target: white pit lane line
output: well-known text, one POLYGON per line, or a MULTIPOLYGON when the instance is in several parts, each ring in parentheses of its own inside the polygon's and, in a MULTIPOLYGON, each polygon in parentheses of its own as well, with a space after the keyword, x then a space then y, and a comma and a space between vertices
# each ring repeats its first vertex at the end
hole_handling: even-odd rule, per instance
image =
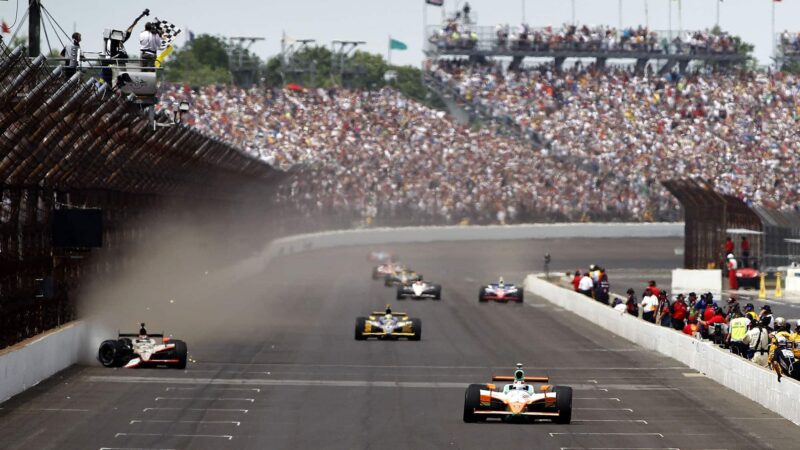
MULTIPOLYGON (((258 388, 236 388, 214 387, 210 387, 206 389, 217 391, 243 391, 260 393, 262 389, 258 388)), ((196 386, 191 387, 166 387, 165 390, 167 392, 175 390, 185 390, 183 391, 200 389, 203 387, 196 386)))

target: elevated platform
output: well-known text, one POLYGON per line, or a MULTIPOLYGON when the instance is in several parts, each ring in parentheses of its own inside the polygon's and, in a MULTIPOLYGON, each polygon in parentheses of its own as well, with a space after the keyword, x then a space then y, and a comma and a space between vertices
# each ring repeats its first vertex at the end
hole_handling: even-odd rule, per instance
POLYGON ((517 66, 526 58, 538 58, 551 59, 559 70, 566 60, 572 58, 593 58, 598 66, 604 67, 608 60, 634 60, 642 70, 649 61, 658 61, 662 63, 659 71, 666 72, 677 66, 683 72, 693 60, 721 64, 732 64, 746 61, 747 55, 737 52, 730 46, 724 46, 703 42, 681 42, 677 31, 651 31, 645 36, 608 39, 600 35, 580 36, 580 41, 565 41, 561 35, 562 31, 549 28, 529 29, 525 39, 520 39, 520 33, 504 33, 495 27, 467 26, 456 32, 443 30, 440 26, 432 26, 427 28, 425 53, 430 57, 510 57, 517 66))

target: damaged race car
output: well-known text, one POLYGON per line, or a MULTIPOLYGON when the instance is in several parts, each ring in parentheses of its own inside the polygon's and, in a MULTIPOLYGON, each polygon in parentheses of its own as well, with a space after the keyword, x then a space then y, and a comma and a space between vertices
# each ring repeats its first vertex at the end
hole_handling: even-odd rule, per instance
POLYGON ((397 299, 402 300, 409 297, 416 299, 430 298, 436 300, 441 300, 441 285, 421 280, 410 283, 400 284, 397 288, 397 299))
POLYGON ((405 338, 409 340, 419 341, 421 338, 421 320, 417 318, 409 318, 406 313, 392 312, 391 308, 388 304, 384 312, 372 312, 370 316, 356 318, 355 331, 355 340, 365 340, 371 337, 382 339, 394 339, 405 338))
POLYGON ((503 303, 511 301, 518 303, 522 303, 524 299, 524 294, 522 289, 512 284, 506 284, 501 276, 497 283, 491 283, 481 288, 479 292, 479 302, 486 302, 490 300, 503 303))
POLYGON ((388 287, 412 283, 418 281, 422 281, 423 279, 422 275, 414 271, 407 268, 403 268, 402 270, 394 271, 392 273, 385 275, 384 280, 384 285, 388 287))
POLYGON ((396 272, 400 272, 408 270, 407 266, 397 263, 388 263, 379 265, 373 268, 372 275, 373 280, 384 278, 388 275, 396 272))
POLYGON ((472 384, 466 389, 463 414, 463 422, 472 423, 492 418, 510 422, 514 421, 531 422, 541 418, 560 424, 567 424, 571 422, 572 402, 572 388, 567 386, 549 386, 549 377, 526 377, 522 368, 522 364, 517 364, 517 368, 513 376, 494 376, 491 381, 511 381, 498 389, 496 383, 482 384, 472 384), (536 387, 529 383, 542 383, 536 387))
POLYGON ((102 341, 98 351, 98 359, 104 367, 123 367, 127 368, 140 367, 155 367, 159 366, 180 369, 185 369, 187 362, 187 346, 184 341, 166 337, 162 334, 148 334, 142 322, 139 333, 119 333, 117 339, 102 341))

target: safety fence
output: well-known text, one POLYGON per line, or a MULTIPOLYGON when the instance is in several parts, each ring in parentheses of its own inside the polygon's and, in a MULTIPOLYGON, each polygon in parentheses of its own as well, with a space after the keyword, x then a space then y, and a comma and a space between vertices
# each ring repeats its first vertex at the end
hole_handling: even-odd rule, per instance
POLYGON ((82 80, 80 72, 67 76, 61 67, 48 66, 46 58, 27 59, 23 48, 10 49, 0 44, 0 349, 71 320, 75 317, 74 293, 86 273, 114 270, 109 264, 93 261, 87 248, 66 248, 52 245, 53 217, 61 209, 102 210, 102 246, 114 250, 139 239, 148 231, 134 225, 142 215, 165 203, 182 204, 188 208, 202 204, 224 205, 241 201, 244 192, 263 191, 265 198, 286 175, 250 154, 174 121, 168 114, 152 114, 132 98, 126 96, 93 79, 82 80))

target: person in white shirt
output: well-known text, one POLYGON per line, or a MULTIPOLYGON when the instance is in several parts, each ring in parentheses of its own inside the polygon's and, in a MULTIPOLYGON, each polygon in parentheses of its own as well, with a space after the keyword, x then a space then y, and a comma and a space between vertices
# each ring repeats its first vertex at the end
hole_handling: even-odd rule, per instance
POLYGON ((140 35, 140 55, 143 67, 153 67, 155 62, 156 57, 161 45, 161 38, 156 24, 149 22, 145 24, 145 30, 140 35))
POLYGON ((579 282, 578 289, 579 292, 587 296, 591 297, 592 295, 594 284, 592 279, 587 271, 587 273, 583 275, 579 282))
POLYGON ((659 304, 658 297, 654 295, 650 289, 647 289, 646 294, 643 298, 640 304, 642 308, 643 312, 642 318, 647 321, 655 324, 655 318, 657 309, 659 304))

